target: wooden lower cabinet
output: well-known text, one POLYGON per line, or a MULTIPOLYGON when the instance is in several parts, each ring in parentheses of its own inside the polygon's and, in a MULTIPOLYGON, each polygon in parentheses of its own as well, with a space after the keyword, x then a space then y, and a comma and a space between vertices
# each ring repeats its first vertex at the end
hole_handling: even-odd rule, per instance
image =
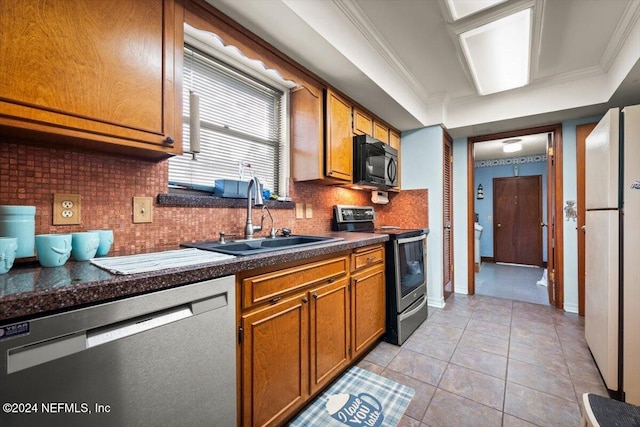
POLYGON ((243 330, 242 351, 242 417, 244 426, 257 426, 276 425, 294 412, 309 396, 308 378, 309 366, 308 324, 309 308, 307 293, 303 293, 242 317, 241 326, 243 330))
POLYGON ((241 385, 239 391, 241 426, 279 426, 289 419, 351 364, 355 358, 364 353, 384 332, 385 321, 384 274, 384 247, 379 245, 336 256, 321 258, 307 264, 264 270, 238 276, 237 289, 241 295, 239 305, 239 381, 241 385), (376 264, 357 269, 349 265, 360 257, 370 258, 380 254, 381 258, 376 257, 376 264), (257 298, 267 288, 270 299, 257 298))
POLYGON ((349 349, 350 341, 350 325, 349 280, 347 276, 335 282, 315 289, 311 291, 310 330, 310 356, 311 360, 310 383, 311 393, 314 393, 324 386, 346 367, 350 359, 349 349))
POLYGON ((352 338, 352 357, 356 358, 385 332, 385 271, 384 262, 352 275, 351 280, 351 294, 352 338))

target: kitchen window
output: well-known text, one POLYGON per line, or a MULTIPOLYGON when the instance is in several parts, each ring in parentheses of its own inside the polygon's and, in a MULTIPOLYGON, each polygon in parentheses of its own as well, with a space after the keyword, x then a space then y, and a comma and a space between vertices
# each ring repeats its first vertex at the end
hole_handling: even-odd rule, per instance
POLYGON ((265 188, 277 194, 286 188, 288 150, 286 126, 287 106, 286 88, 277 88, 218 58, 196 46, 185 43, 183 77, 183 129, 185 154, 169 159, 169 184, 181 183, 194 188, 213 187, 216 179, 239 179, 240 168, 244 170, 243 180, 249 179, 252 173, 258 177, 265 188), (190 145, 190 102, 195 102, 192 93, 196 95, 199 106, 200 150, 196 153, 190 145))

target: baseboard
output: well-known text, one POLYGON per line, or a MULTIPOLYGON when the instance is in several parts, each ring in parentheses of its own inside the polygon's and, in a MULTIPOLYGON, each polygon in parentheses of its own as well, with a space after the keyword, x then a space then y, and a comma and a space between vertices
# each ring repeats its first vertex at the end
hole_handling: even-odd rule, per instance
POLYGON ((428 298, 428 305, 432 307, 439 308, 444 308, 446 304, 445 303, 444 297, 441 297, 437 299, 428 298))
POLYGON ((481 261, 484 262, 495 263, 495 258, 493 257, 481 257, 481 261))
POLYGON ((564 311, 577 314, 579 313, 579 310, 578 305, 574 304, 563 303, 565 304, 563 305, 564 311))

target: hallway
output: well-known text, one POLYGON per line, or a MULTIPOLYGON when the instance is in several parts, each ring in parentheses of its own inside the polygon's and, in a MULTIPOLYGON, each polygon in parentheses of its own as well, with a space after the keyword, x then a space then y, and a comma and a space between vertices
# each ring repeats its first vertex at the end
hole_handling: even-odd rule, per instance
POLYGON ((479 272, 475 274, 475 278, 476 282, 475 287, 476 294, 497 297, 507 299, 549 306, 548 291, 546 286, 536 284, 542 277, 544 270, 543 268, 484 262, 479 272))

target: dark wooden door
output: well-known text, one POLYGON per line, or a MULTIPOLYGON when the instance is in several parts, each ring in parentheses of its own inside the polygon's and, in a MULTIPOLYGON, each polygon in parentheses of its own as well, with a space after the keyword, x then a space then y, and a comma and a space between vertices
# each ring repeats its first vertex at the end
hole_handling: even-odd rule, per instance
POLYGON ((493 179, 494 225, 494 257, 496 262, 501 262, 542 266, 542 210, 541 175, 531 176, 500 178, 493 179))
POLYGON ((445 299, 454 291, 453 276, 453 254, 452 231, 453 214, 452 209, 452 170, 453 162, 452 139, 445 131, 443 141, 443 295, 445 299))

